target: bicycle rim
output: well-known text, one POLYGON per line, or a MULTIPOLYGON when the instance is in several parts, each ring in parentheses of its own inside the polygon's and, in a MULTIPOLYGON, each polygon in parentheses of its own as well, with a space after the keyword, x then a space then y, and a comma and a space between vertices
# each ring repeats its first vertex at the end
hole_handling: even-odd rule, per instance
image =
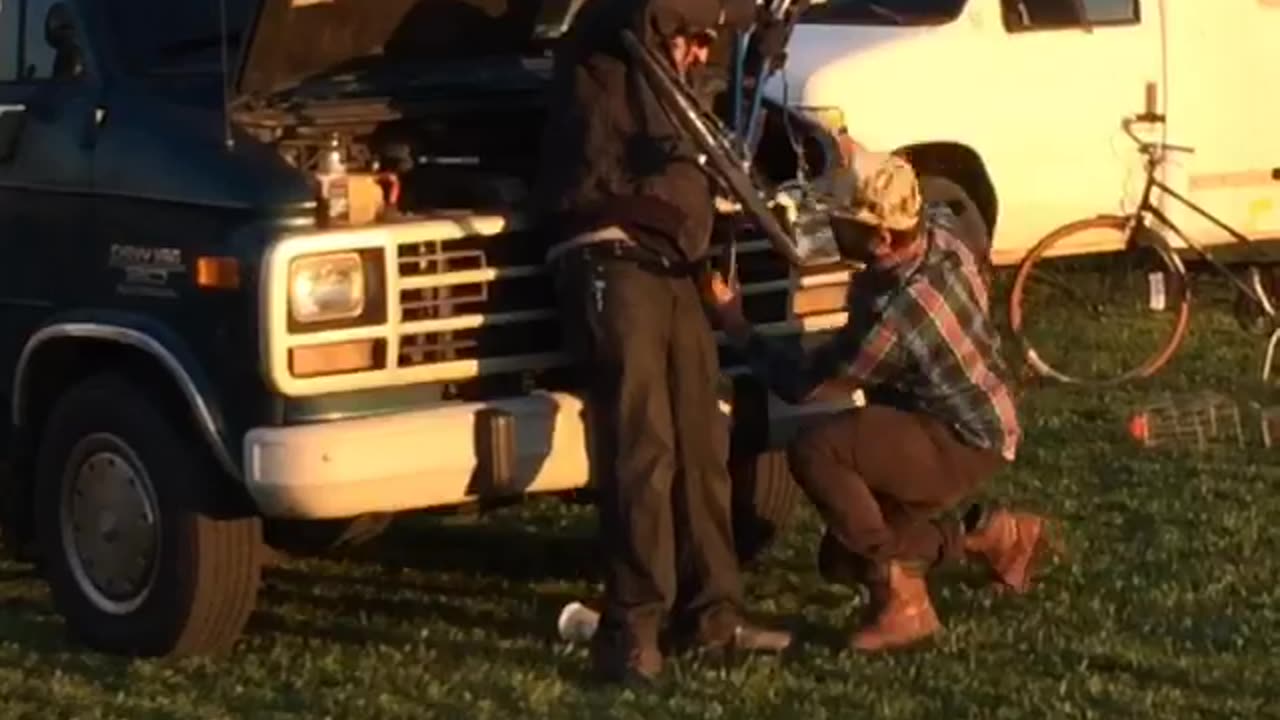
POLYGON ((1250 265, 1245 270, 1243 281, 1252 292, 1253 296, 1237 290, 1233 303, 1233 313, 1238 324, 1246 333, 1266 337, 1271 335, 1276 326, 1273 316, 1278 310, 1274 289, 1280 284, 1273 267, 1250 265))
POLYGON ((1038 376, 1063 383, 1094 386, 1112 385, 1151 376, 1167 364, 1185 336, 1190 310, 1188 278, 1179 260, 1158 237, 1144 234, 1137 242, 1130 242, 1130 220, 1118 216, 1077 222, 1058 229, 1039 242, 1020 264, 1010 298, 1010 325, 1022 349, 1025 362, 1038 376))

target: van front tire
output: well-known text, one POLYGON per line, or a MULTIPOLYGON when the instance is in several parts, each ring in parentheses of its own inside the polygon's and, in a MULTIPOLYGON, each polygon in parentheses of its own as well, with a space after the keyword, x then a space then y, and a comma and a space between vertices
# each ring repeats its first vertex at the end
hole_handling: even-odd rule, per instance
POLYGON ((232 649, 255 605, 260 581, 262 556, 261 521, 238 500, 205 446, 186 431, 186 418, 171 417, 157 400, 121 374, 109 373, 92 377, 66 392, 56 403, 45 426, 38 453, 34 511, 43 569, 56 607, 75 639, 96 650, 120 655, 175 656, 219 654, 232 649))

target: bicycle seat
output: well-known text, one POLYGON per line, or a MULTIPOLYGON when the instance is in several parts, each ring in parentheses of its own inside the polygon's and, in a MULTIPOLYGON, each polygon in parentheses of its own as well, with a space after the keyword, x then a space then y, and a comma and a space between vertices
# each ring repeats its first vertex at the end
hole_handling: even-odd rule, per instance
POLYGON ((1188 154, 1193 154, 1197 151, 1192 147, 1157 142, 1153 143, 1144 142, 1140 146, 1140 151, 1147 154, 1161 154, 1178 152, 1188 154))

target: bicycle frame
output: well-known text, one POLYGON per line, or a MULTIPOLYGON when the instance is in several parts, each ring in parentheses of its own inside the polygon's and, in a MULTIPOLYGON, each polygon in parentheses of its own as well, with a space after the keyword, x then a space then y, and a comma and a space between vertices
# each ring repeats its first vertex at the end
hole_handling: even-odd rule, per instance
MULTIPOLYGON (((1272 328, 1266 347, 1261 375, 1264 383, 1270 381, 1277 350, 1280 345, 1280 324, 1277 320, 1277 313, 1257 274, 1253 274, 1254 288, 1242 281, 1227 267, 1213 258, 1210 252, 1196 243, 1151 200, 1153 192, 1158 190, 1225 232, 1238 243, 1251 244, 1251 240, 1157 177, 1156 172, 1168 150, 1192 151, 1191 149, 1143 142, 1132 133, 1130 123, 1137 120, 1164 120, 1161 116, 1149 114, 1126 120, 1123 127, 1129 136, 1138 142, 1143 153, 1147 155, 1147 178, 1138 208, 1133 215, 1133 222, 1126 241, 1126 247, 1131 247, 1146 228, 1145 216, 1155 218, 1162 226, 1175 234, 1182 242, 1233 284, 1237 290, 1254 301, 1270 320, 1272 328)), ((1176 257, 1176 251, 1162 234, 1156 233, 1164 247, 1176 257)))
MULTIPOLYGON (((1256 267, 1249 265, 1253 288, 1186 233, 1153 198, 1157 190, 1226 233, 1237 242, 1256 249, 1257 244, 1158 177, 1157 172, 1169 151, 1195 152, 1192 148, 1146 142, 1132 133, 1131 124, 1135 122, 1164 122, 1164 117, 1150 110, 1140 115, 1124 119, 1122 125, 1126 133, 1138 146, 1145 159, 1146 177, 1138 207, 1127 215, 1105 215, 1064 225, 1042 238, 1020 263, 1010 301, 1011 325, 1025 345, 1024 355, 1039 375, 1070 383, 1103 386, 1152 375, 1167 363, 1185 335, 1191 302, 1190 292, 1184 280, 1188 273, 1180 252, 1170 241, 1171 234, 1230 281, 1238 290, 1238 299, 1249 298, 1261 308, 1267 320, 1266 331, 1270 334, 1261 375, 1264 382, 1269 381, 1280 349, 1280 322, 1256 267), (1163 272, 1174 275, 1180 285, 1172 328, 1140 363, 1102 377, 1095 371, 1088 377, 1065 374, 1039 356, 1034 345, 1022 334, 1023 294, 1031 269, 1043 258, 1057 255, 1053 251, 1060 241, 1094 229, 1107 229, 1124 235, 1121 247, 1093 245, 1076 254, 1064 249, 1064 255, 1119 252, 1126 254, 1138 249, 1153 249, 1160 257, 1163 272)), ((1148 283, 1160 280, 1148 274, 1148 283)), ((1163 309, 1152 303, 1151 310, 1163 309)), ((1069 282, 1060 286, 1070 290, 1069 282)))
MULTIPOLYGON (((1237 242, 1251 245, 1251 240, 1158 178, 1155 174, 1160 162, 1156 155, 1162 155, 1166 149, 1143 144, 1144 151, 1151 153, 1147 165, 1147 178, 1138 208, 1133 215, 1134 221, 1126 242, 1130 247, 1148 225, 1142 219, 1146 216, 1153 217, 1165 228, 1172 232, 1189 248, 1234 284, 1238 290, 1256 302, 1274 323, 1277 316, 1276 311, 1265 294, 1257 288, 1252 288, 1242 281, 1228 268, 1217 260, 1205 249, 1195 242, 1158 206, 1152 200, 1153 191, 1158 190, 1225 232, 1237 242)), ((1156 233, 1169 250, 1177 252, 1162 234, 1156 233)))

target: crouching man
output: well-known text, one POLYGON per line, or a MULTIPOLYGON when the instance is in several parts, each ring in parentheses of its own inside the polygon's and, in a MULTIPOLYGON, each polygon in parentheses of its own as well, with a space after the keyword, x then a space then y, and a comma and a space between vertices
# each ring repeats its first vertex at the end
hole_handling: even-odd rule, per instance
POLYGON ((848 323, 826 344, 809 354, 775 345, 753 331, 742 313, 740 295, 717 275, 710 275, 708 293, 721 325, 758 374, 783 399, 796 404, 834 391, 847 399, 851 385, 865 389, 867 406, 837 414, 802 432, 790 449, 791 470, 829 528, 819 551, 819 568, 827 580, 860 583, 869 589, 870 607, 849 643, 855 650, 874 651, 909 645, 941 629, 927 590, 926 572, 944 562, 972 558, 988 566, 999 585, 1021 592, 1029 588, 1032 566, 1047 539, 1045 521, 1036 515, 973 506, 956 520, 948 516, 1002 466, 1014 460, 1020 437, 1019 419, 994 330, 988 320, 988 290, 975 257, 948 228, 945 213, 925 218, 916 174, 906 161, 893 155, 859 152, 831 190, 837 201, 851 201, 831 218, 840 254, 867 267, 852 283, 848 323))

